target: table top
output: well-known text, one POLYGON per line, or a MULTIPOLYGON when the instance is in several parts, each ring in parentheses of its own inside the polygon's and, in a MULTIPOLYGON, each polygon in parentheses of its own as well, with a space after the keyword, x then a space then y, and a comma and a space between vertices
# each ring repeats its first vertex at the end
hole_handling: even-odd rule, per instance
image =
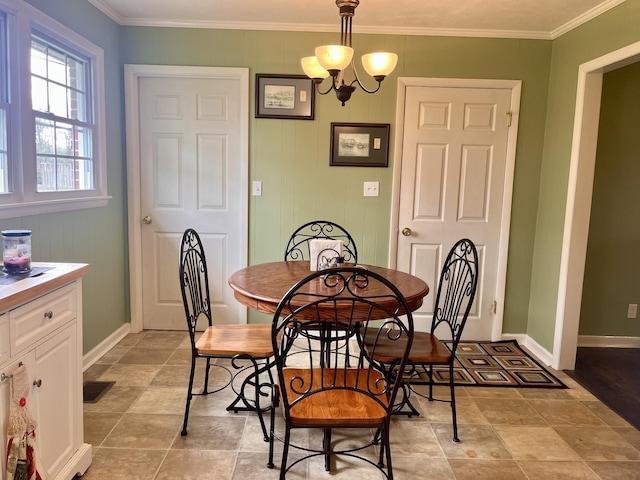
MULTIPOLYGON (((229 284, 234 291, 235 298, 243 305, 263 313, 272 314, 276 311, 278 303, 290 288, 296 283, 312 273, 308 261, 280 261, 269 263, 253 265, 242 269, 234 273, 229 279, 229 284)), ((429 292, 429 288, 423 280, 410 274, 387 268, 367 265, 366 268, 383 276, 396 286, 404 296, 411 310, 414 311, 422 305, 423 299, 429 292)))

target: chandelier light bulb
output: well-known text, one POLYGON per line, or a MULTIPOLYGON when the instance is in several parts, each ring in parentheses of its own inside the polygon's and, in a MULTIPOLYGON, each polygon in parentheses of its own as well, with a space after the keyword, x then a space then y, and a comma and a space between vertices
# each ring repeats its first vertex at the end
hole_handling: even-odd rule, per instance
POLYGON ((362 56, 362 63, 365 70, 368 74, 374 78, 380 76, 385 77, 393 72, 397 64, 398 58, 397 54, 385 52, 378 52, 374 53, 368 54, 362 56))
POLYGON ((353 48, 341 45, 327 45, 323 46, 320 46, 315 49, 315 54, 320 65, 330 73, 341 71, 345 69, 351 62, 354 52, 353 48))
POLYGON ((329 72, 319 64, 317 57, 313 56, 308 57, 301 58, 301 64, 304 72, 309 78, 316 79, 324 79, 329 76, 329 72))

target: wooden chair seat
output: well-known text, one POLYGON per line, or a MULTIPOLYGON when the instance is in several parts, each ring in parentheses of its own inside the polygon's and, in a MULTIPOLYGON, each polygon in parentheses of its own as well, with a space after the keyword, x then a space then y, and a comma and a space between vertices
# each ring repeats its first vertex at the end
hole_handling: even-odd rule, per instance
POLYGON ((284 368, 285 389, 292 406, 289 413, 292 424, 298 426, 353 426, 374 427, 384 424, 388 403, 384 387, 383 375, 379 372, 368 369, 340 369, 336 376, 336 370, 329 368, 302 369, 294 368, 284 368), (305 394, 304 398, 295 403, 301 395, 294 390, 318 390, 317 393, 305 394), (350 390, 357 382, 360 390, 350 390), (371 392, 372 396, 365 394, 362 390, 371 392), (321 389, 334 385, 334 389, 321 389))
MULTIPOLYGON (((424 332, 414 332, 414 338, 406 364, 449 364, 452 354, 448 347, 435 336, 430 333, 424 332)), ((376 340, 377 332, 367 332, 364 341, 364 345, 369 357, 378 362, 386 364, 390 364, 396 361, 400 357, 403 350, 403 343, 406 339, 394 340, 387 338, 381 333, 381 338, 376 340), (372 349, 375 344, 375 350, 372 349)))
POLYGON ((224 356, 232 357, 239 354, 244 354, 249 355, 255 358, 267 358, 273 356, 273 348, 271 340, 271 324, 242 324, 240 325, 214 325, 207 328, 196 342, 196 349, 199 355, 224 356))

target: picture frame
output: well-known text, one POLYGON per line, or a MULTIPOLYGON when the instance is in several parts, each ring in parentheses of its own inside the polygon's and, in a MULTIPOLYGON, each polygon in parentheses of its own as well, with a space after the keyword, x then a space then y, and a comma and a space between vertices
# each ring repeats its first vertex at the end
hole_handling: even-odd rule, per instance
POLYGON ((255 86, 256 90, 255 100, 256 104, 255 117, 259 118, 313 120, 315 107, 315 89, 312 79, 303 75, 256 74, 255 86))
POLYGON ((345 166, 388 167, 389 144, 390 124, 348 123, 331 123, 331 147, 330 166, 345 166))

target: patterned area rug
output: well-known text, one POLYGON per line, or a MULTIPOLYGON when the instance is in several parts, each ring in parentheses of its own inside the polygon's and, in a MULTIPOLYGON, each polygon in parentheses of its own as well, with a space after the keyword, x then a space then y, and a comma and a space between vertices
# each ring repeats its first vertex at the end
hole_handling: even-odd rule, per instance
MULTIPOLYGON (((454 381, 456 385, 463 386, 535 387, 540 388, 567 388, 565 384, 560 381, 523 350, 515 340, 494 342, 459 342, 454 369, 454 381)), ((447 368, 438 368, 434 373, 435 383, 449 383, 449 372, 447 368)))

